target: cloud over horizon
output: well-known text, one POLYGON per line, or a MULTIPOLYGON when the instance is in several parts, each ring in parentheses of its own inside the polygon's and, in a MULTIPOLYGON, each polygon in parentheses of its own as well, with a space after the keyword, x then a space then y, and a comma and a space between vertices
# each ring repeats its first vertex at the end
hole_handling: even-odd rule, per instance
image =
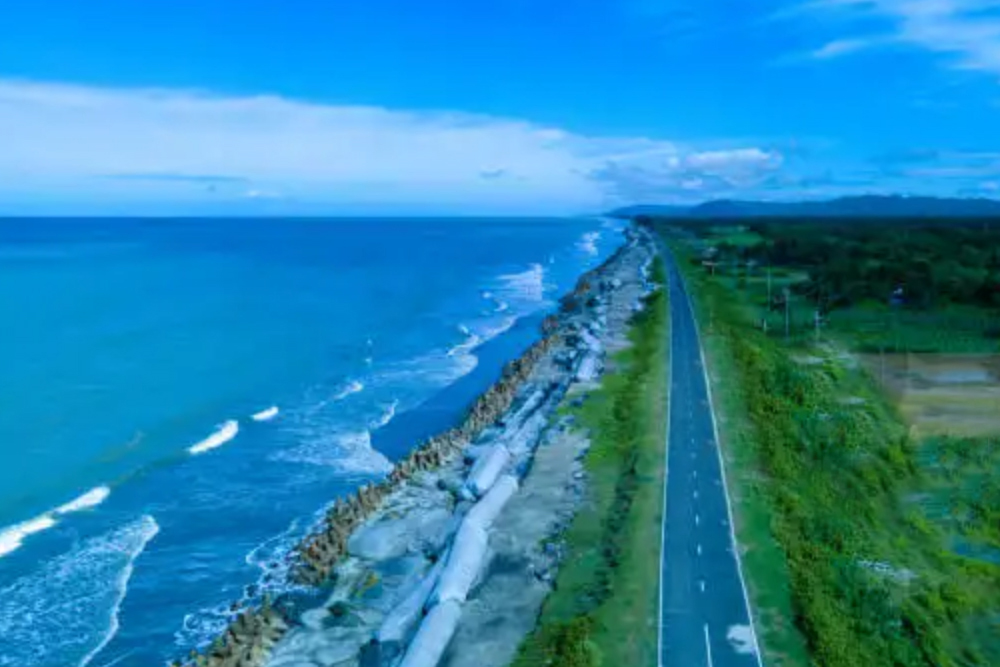
POLYGON ((463 113, 392 110, 378 107, 326 105, 274 96, 228 97, 185 90, 112 88, 0 80, 0 127, 5 128, 5 145, 0 154, 0 196, 9 199, 46 191, 64 199, 113 198, 126 202, 154 198, 289 200, 321 205, 419 205, 488 210, 537 210, 584 211, 627 202, 640 191, 664 200, 683 192, 711 195, 716 188, 753 187, 758 172, 780 168, 780 154, 751 146, 699 151, 679 143, 643 137, 592 137, 521 120, 463 113))

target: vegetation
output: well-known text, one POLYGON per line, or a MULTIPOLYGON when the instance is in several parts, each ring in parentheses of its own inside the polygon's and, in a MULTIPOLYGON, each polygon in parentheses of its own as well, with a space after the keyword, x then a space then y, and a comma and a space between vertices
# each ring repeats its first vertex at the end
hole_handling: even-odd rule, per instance
MULTIPOLYGON (((530 666, 545 664, 572 667, 656 665, 659 569, 659 549, 651 548, 650 535, 659 536, 662 509, 666 412, 667 317, 665 291, 659 290, 646 298, 646 308, 634 318, 629 336, 633 345, 616 356, 616 370, 604 376, 601 388, 589 396, 580 407, 571 409, 580 423, 591 431, 591 446, 584 461, 588 476, 588 502, 579 510, 563 538, 567 550, 553 590, 544 606, 537 628, 522 645, 515 665, 530 666)), ((662 282, 662 265, 654 268, 654 278, 662 282)))
POLYGON ((696 222, 677 222, 700 240, 718 276, 731 278, 733 287, 755 291, 754 308, 758 322, 766 318, 773 331, 784 327, 785 296, 782 288, 789 287, 791 334, 812 333, 816 310, 825 320, 820 322, 847 336, 852 344, 868 349, 887 348, 914 351, 954 351, 997 350, 1000 333, 1000 226, 997 221, 943 220, 815 220, 801 221, 760 219, 731 224, 696 222), (772 290, 764 288, 770 271, 772 290))
MULTIPOLYGON (((976 544, 995 545, 998 492, 987 474, 997 474, 994 441, 918 443, 863 371, 822 348, 808 346, 809 338, 774 336, 760 330, 758 295, 739 282, 738 270, 720 270, 730 252, 742 260, 755 256, 779 266, 798 294, 827 310, 863 307, 865 299, 887 299, 898 279, 907 285, 927 267, 914 258, 938 262, 961 245, 944 232, 912 223, 892 231, 766 223, 749 223, 767 242, 739 249, 719 247, 720 263, 715 274, 686 264, 708 348, 713 374, 729 373, 722 383, 723 422, 738 441, 726 443, 740 466, 735 500, 741 535, 752 534, 746 561, 755 604, 764 600, 764 643, 772 656, 775 639, 782 643, 778 658, 798 665, 793 638, 779 622, 789 618, 805 639, 812 662, 827 667, 864 665, 961 666, 1000 664, 1000 565, 953 548, 955 532, 976 544), (946 491, 949 511, 937 515, 928 511, 935 492, 946 491), (783 567, 768 567, 760 553, 783 554, 783 567), (892 233, 906 250, 905 256, 889 249, 892 233), (969 472, 981 471, 978 485, 969 472)), ((970 288, 973 273, 963 271, 961 285, 941 279, 915 286, 899 310, 916 313, 946 304, 982 309, 995 307, 987 290, 970 288)), ((976 243, 975 261, 990 271, 993 260, 983 239, 992 229, 961 227, 954 238, 976 243)), ((991 280, 988 272, 978 277, 980 288, 991 280)))

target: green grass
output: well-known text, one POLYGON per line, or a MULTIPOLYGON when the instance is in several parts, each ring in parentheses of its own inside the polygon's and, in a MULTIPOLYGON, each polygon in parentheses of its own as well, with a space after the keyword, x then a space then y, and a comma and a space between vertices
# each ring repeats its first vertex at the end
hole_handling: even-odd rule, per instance
MULTIPOLYGON (((714 377, 733 490, 740 542, 750 548, 744 560, 769 664, 808 664, 789 627, 793 624, 804 639, 810 661, 825 667, 879 665, 939 667, 1000 664, 996 637, 1000 636, 1000 567, 955 554, 944 521, 956 521, 953 511, 944 520, 930 516, 920 504, 907 500, 916 492, 937 486, 918 443, 909 439, 905 425, 863 370, 844 365, 831 356, 812 366, 794 361, 795 356, 824 356, 823 350, 804 346, 806 339, 793 339, 789 345, 756 329, 737 290, 696 268, 684 267, 689 273, 714 377), (875 571, 869 563, 887 564, 889 575, 875 571), (860 403, 845 406, 847 396, 863 399, 860 403)), ((988 541, 998 502, 995 494, 979 501, 978 522, 966 528, 965 537, 988 541)))
MULTIPOLYGON (((637 667, 656 665, 659 574, 667 397, 667 325, 665 291, 659 290, 647 299, 647 308, 635 318, 629 335, 633 345, 616 356, 616 370, 603 378, 601 388, 590 395, 581 407, 573 410, 580 424, 590 430, 592 444, 585 460, 588 477, 588 497, 562 538, 568 554, 559 571, 554 590, 545 603, 536 629, 522 644, 515 665, 522 667, 546 664, 570 667, 586 666, 637 667)), ((662 276, 662 266, 653 274, 662 276)))

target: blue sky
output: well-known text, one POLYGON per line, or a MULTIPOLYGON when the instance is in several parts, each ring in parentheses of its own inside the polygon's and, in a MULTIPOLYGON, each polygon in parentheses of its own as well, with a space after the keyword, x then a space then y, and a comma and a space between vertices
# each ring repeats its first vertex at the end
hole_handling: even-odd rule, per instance
POLYGON ((191 0, 6 0, 0 7, 0 213, 579 213, 630 202, 685 203, 720 197, 805 198, 876 192, 1000 197, 1000 0, 789 0, 672 2, 668 0, 323 1, 191 0))

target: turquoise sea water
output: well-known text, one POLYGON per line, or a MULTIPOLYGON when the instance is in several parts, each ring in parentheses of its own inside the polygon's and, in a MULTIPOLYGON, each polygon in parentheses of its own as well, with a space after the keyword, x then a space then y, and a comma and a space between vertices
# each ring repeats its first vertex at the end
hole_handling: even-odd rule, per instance
POLYGON ((586 270, 610 254, 622 239, 617 224, 596 219, 70 220, 0 220, 0 667, 56 667, 159 664, 203 643, 224 624, 229 603, 284 589, 280 558, 335 497, 386 473, 390 464, 429 431, 442 426, 497 375, 502 363, 532 341, 538 317, 586 270))

